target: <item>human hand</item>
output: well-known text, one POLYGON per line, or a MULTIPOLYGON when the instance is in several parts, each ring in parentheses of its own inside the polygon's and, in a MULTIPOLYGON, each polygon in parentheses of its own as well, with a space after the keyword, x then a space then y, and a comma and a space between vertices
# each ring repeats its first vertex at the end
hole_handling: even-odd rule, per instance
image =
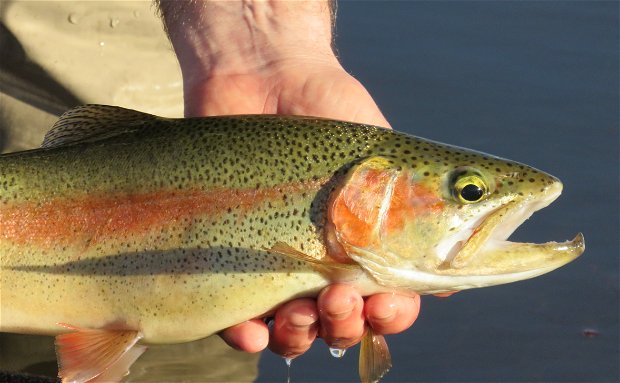
MULTIPOLYGON (((251 5, 241 17, 236 10, 239 2, 207 2, 201 4, 187 3, 185 8, 163 12, 167 27, 183 72, 185 108, 186 116, 246 114, 265 114, 310 115, 389 127, 388 123, 365 88, 342 68, 331 48, 331 25, 329 9, 324 2, 289 3, 285 2, 261 3, 249 1, 251 5), (179 17, 184 17, 201 23, 186 22, 180 28, 179 17), (286 24, 286 20, 295 20, 294 25, 286 24), (174 12, 187 12, 180 15, 174 12)), ((258 352, 267 346, 275 352, 288 357, 298 356, 307 350, 318 335, 332 347, 347 348, 360 341, 368 324, 379 334, 390 334, 403 331, 415 321, 419 312, 420 300, 418 295, 377 294, 363 299, 353 287, 342 284, 335 284, 324 289, 316 299, 296 299, 281 306, 274 314, 274 323, 271 333, 262 319, 254 319, 224 330, 220 335, 231 347, 248 352, 258 352)))
POLYGON ((306 298, 293 300, 283 305, 276 311, 271 335, 262 319, 251 320, 226 329, 220 334, 225 341, 234 348, 249 352, 261 351, 267 344, 271 350, 278 354, 288 357, 296 357, 308 350, 318 335, 329 345, 336 348, 348 348, 359 342, 364 333, 366 325, 370 325, 377 334, 391 334, 403 331, 412 325, 417 317, 420 307, 420 296, 405 296, 394 294, 377 294, 363 299, 353 287, 343 284, 335 284, 323 289, 317 300, 306 298))
POLYGON ((185 111, 187 116, 256 114, 306 115, 376 125, 386 127, 390 126, 372 98, 362 84, 346 72, 331 52, 311 57, 291 53, 285 58, 269 63, 256 72, 244 73, 226 71, 203 80, 193 81, 185 87, 185 111))
MULTIPOLYGON (((202 115, 264 113, 310 115, 361 122, 384 126, 389 125, 364 87, 344 71, 339 64, 331 62, 314 63, 304 62, 299 58, 279 63, 271 74, 265 70, 260 77, 233 75, 222 75, 204 82, 195 84, 186 100, 186 109, 190 115, 202 115)), ((333 285, 322 291, 317 300, 309 299, 300 299, 292 301, 279 308, 275 315, 275 321, 270 338, 263 320, 254 320, 234 326, 222 332, 222 337, 233 347, 247 351, 259 351, 268 343, 272 351, 289 357, 301 354, 309 348, 318 334, 331 346, 345 349, 359 342, 364 333, 365 321, 379 334, 388 334, 401 332, 410 326, 419 314, 420 297, 409 297, 390 294, 379 294, 363 299, 352 287, 345 285, 333 285)))

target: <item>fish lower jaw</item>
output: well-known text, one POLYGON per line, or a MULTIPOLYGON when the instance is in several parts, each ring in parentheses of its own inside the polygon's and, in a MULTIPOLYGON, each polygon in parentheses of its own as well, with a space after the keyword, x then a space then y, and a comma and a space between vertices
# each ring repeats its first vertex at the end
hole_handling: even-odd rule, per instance
POLYGON ((580 233, 572 240, 564 242, 530 243, 509 242, 508 237, 535 212, 547 206, 557 198, 561 191, 561 185, 553 184, 541 195, 516 202, 510 202, 485 216, 467 239, 455 243, 452 251, 456 253, 450 261, 445 261, 434 271, 442 276, 464 278, 471 287, 479 287, 510 282, 537 276, 569 263, 583 253, 585 247, 583 235, 580 233))
POLYGON ((409 290, 422 294, 431 294, 504 284, 536 277, 554 270, 570 262, 582 254, 585 248, 584 237, 580 232, 573 240, 559 243, 551 242, 542 244, 518 243, 506 241, 493 241, 480 257, 481 262, 470 265, 463 269, 455 269, 422 271, 413 269, 397 269, 391 268, 387 272, 392 274, 394 279, 399 281, 399 285, 408 286, 409 290))
POLYGON ((408 269, 393 269, 389 271, 393 273, 394 279, 398 279, 401 285, 407 285, 407 290, 422 294, 432 294, 459 291, 475 288, 485 287, 509 283, 532 278, 549 272, 561 266, 562 265, 548 265, 548 266, 530 270, 502 274, 458 275, 447 275, 408 269))
POLYGON ((561 242, 531 243, 523 243, 507 241, 493 240, 488 241, 480 251, 479 259, 476 259, 471 266, 486 269, 494 269, 497 273, 502 272, 506 273, 533 270, 550 266, 555 265, 559 267, 573 260, 583 253, 585 249, 585 242, 582 234, 578 233, 572 240, 561 242))

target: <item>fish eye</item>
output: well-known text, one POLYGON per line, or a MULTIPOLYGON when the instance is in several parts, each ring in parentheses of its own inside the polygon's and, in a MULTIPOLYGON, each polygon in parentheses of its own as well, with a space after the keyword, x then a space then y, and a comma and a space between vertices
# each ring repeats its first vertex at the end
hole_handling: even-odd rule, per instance
POLYGON ((476 174, 467 173, 456 176, 453 185, 453 195, 456 201, 465 204, 469 204, 478 202, 484 199, 488 194, 488 188, 482 177, 476 174))

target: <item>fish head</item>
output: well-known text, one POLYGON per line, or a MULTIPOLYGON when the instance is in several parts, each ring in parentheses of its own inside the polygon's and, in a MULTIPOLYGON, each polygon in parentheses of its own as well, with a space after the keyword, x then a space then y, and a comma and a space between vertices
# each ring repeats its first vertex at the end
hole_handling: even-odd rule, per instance
POLYGON ((581 234, 571 241, 559 243, 551 242, 539 244, 509 242, 508 237, 536 211, 546 207, 560 195, 563 185, 557 178, 525 165, 484 154, 432 142, 416 145, 429 149, 416 157, 380 156, 366 159, 352 168, 341 186, 333 192, 328 211, 328 242, 358 264, 381 285, 420 293, 438 293, 501 284, 534 277, 546 273, 567 263, 579 256, 584 250, 584 240, 581 234))

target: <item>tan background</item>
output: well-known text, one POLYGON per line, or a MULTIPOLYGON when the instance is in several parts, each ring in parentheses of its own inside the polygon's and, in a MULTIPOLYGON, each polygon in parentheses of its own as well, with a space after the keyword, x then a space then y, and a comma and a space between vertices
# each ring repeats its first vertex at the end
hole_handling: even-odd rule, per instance
POLYGON ((151 1, 26 1, 2 0, 0 11, 1 30, 0 41, 0 125, 2 132, 2 150, 9 151, 28 148, 38 145, 47 129, 63 111, 77 104, 98 103, 122 106, 164 116, 181 117, 183 112, 181 76, 176 58, 151 1))

